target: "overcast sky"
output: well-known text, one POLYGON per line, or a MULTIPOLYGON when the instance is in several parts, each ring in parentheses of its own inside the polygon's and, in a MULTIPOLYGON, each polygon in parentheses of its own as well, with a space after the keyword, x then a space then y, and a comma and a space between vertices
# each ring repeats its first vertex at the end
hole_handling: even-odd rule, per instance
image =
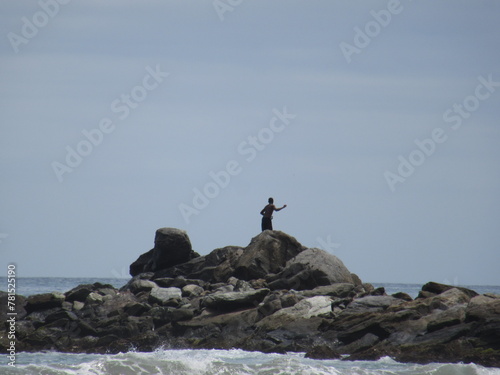
POLYGON ((219 0, 213 1, 43 0, 37 1, 3 1, 0 5, 0 213, 0 259, 5 275, 8 263, 16 263, 18 276, 99 277, 128 277, 128 265, 153 246, 155 230, 164 226, 187 230, 194 249, 202 255, 225 245, 246 246, 260 231, 260 211, 272 195, 277 206, 289 206, 274 215, 274 228, 287 232, 307 247, 320 247, 336 255, 366 282, 424 283, 431 280, 466 285, 500 285, 500 170, 500 104, 500 3, 493 1, 443 1, 219 0))

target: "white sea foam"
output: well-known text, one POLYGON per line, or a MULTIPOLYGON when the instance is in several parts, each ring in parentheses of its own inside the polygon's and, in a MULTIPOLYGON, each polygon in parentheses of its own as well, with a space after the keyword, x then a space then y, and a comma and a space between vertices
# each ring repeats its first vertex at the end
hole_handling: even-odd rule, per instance
POLYGON ((0 367, 0 373, 7 375, 341 375, 455 375, 500 375, 500 369, 486 368, 472 364, 436 364, 422 365, 398 363, 388 357, 372 362, 352 362, 337 360, 315 360, 304 358, 303 353, 275 354, 267 354, 237 350, 158 350, 151 353, 140 353, 132 352, 114 355, 97 355, 50 353, 19 353, 16 368, 5 366, 0 367))

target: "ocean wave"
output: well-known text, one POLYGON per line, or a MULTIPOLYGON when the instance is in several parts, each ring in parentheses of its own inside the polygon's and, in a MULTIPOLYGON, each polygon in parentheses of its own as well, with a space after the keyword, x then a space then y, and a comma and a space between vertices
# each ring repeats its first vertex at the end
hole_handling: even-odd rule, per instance
POLYGON ((368 362, 363 361, 355 362, 336 360, 314 360, 305 358, 303 353, 275 354, 266 354, 258 352, 248 352, 236 350, 160 350, 150 353, 140 353, 134 352, 112 355, 96 355, 53 353, 19 353, 16 367, 6 366, 1 369, 0 373, 7 375, 339 375, 418 375, 422 374, 437 375, 500 375, 500 369, 486 368, 472 364, 438 364, 420 365, 399 363, 388 357, 383 358, 378 361, 368 362))

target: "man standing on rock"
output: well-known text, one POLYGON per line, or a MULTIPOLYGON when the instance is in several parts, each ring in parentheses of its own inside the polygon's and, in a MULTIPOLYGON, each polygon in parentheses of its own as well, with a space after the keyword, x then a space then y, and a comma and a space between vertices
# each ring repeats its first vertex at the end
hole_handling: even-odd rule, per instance
POLYGON ((279 211, 288 206, 285 204, 282 208, 278 208, 274 205, 274 201, 272 197, 268 199, 269 204, 264 207, 260 213, 262 216, 263 214, 262 223, 262 231, 267 230, 273 230, 272 223, 272 215, 274 211, 279 211))

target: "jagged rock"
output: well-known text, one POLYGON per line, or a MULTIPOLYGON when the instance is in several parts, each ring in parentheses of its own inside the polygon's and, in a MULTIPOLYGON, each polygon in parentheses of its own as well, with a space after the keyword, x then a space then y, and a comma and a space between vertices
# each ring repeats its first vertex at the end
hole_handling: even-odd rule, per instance
POLYGON ((93 292, 87 296, 85 303, 88 304, 99 304, 103 302, 104 302, 104 298, 99 293, 93 292))
POLYGON ((190 284, 185 286, 182 289, 182 296, 187 297, 193 297, 200 296, 204 291, 204 289, 198 285, 190 284))
POLYGON ((141 255, 130 267, 130 275, 135 276, 144 272, 154 272, 187 262, 194 258, 200 256, 192 250, 191 244, 188 236, 186 232, 175 228, 161 228, 156 231, 154 248, 146 253, 141 255))
POLYGON ((130 265, 129 270, 130 275, 134 277, 135 276, 140 274, 144 272, 146 272, 147 266, 150 261, 152 258, 154 250, 154 248, 147 252, 142 254, 130 265))
POLYGON ((123 311, 127 314, 131 316, 140 316, 149 310, 152 307, 148 304, 144 303, 133 303, 129 305, 126 305, 123 309, 123 311))
POLYGON ((360 313, 378 311, 382 311, 393 305, 402 304, 405 300, 398 299, 391 296, 366 296, 361 298, 355 299, 346 307, 345 313, 355 314, 360 313))
POLYGON ((429 319, 431 319, 427 325, 427 332, 430 333, 442 329, 446 327, 457 325, 465 321, 466 311, 466 304, 454 306, 446 310, 436 310, 429 319))
POLYGON ((287 261, 293 258, 305 249, 296 239, 280 231, 265 231, 252 239, 250 243, 244 250, 237 262, 235 267, 234 276, 239 279, 246 280, 265 278, 268 274, 280 272, 285 266, 287 261))
POLYGON ((66 301, 71 302, 77 301, 81 302, 85 302, 85 301, 87 297, 94 289, 93 285, 89 284, 84 284, 76 287, 65 293, 65 297, 66 301))
POLYGON ((339 352, 342 354, 349 353, 349 354, 358 352, 370 348, 379 342, 380 342, 380 338, 376 335, 372 333, 367 333, 359 339, 339 348, 339 352))
POLYGON ((317 345, 305 353, 305 358, 318 359, 340 359, 341 355, 336 351, 329 346, 325 345, 317 345))
POLYGON ((157 288, 158 286, 155 282, 148 280, 138 279, 134 278, 121 289, 122 290, 130 290, 133 294, 137 294, 141 292, 146 292, 150 291, 154 288, 157 288))
POLYGON ((264 318, 255 325, 259 328, 271 331, 280 328, 284 324, 288 324, 295 321, 303 319, 309 319, 309 318, 324 314, 328 314, 332 311, 331 307, 332 301, 331 297, 321 296, 306 298, 302 300, 291 307, 283 308, 277 311, 271 315, 264 318))
POLYGON ((35 311, 44 310, 56 307, 60 308, 65 299, 64 294, 57 292, 53 292, 51 293, 46 293, 37 295, 29 296, 26 300, 26 304, 25 309, 28 314, 35 311))
POLYGON ((466 319, 468 322, 473 321, 480 321, 487 322, 496 321, 500 315, 500 298, 492 298, 485 295, 481 295, 475 297, 471 299, 467 307, 466 312, 466 319))
POLYGON ((414 299, 411 296, 406 293, 402 292, 398 292, 391 295, 391 296, 395 298, 400 299, 407 301, 411 301, 414 299))
POLYGON ((181 289, 187 285, 193 285, 202 286, 206 285, 206 282, 202 280, 196 279, 187 279, 183 276, 177 276, 179 277, 171 278, 155 278, 154 281, 158 286, 163 287, 176 287, 181 289))
POLYGON ((286 263, 284 270, 268 279, 270 289, 286 289, 305 290, 312 289, 319 286, 324 286, 339 283, 344 283, 355 284, 351 274, 339 258, 323 250, 314 248, 304 250, 286 263))
POLYGON ((459 290, 471 298, 472 298, 478 295, 479 294, 472 290, 467 288, 454 286, 432 282, 428 282, 422 286, 422 291, 435 294, 440 294, 454 288, 459 290))
POLYGON ((215 293, 203 298, 202 303, 207 308, 216 310, 231 311, 243 308, 254 307, 258 305, 265 297, 269 293, 269 289, 261 289, 257 290, 253 290, 244 292, 237 292, 215 293))
POLYGON ((471 300, 471 294, 470 294, 462 289, 455 288, 451 288, 439 294, 432 298, 434 304, 439 304, 435 307, 439 308, 444 309, 454 306, 467 303, 471 300))
POLYGON ((48 315, 45 319, 45 323, 50 323, 63 319, 74 321, 78 321, 78 318, 74 313, 63 310, 61 310, 48 315))
POLYGON ((198 279, 205 282, 214 283, 225 282, 233 274, 235 265, 240 256, 243 252, 242 248, 234 246, 230 246, 218 249, 205 256, 201 256, 193 259, 185 263, 161 270, 156 272, 154 276, 154 280, 165 278, 176 278, 180 276, 191 279, 198 279))
POLYGON ((307 297, 318 296, 327 296, 341 298, 352 297, 356 294, 355 289, 355 285, 347 283, 335 283, 335 284, 323 286, 316 287, 311 290, 305 290, 302 294, 307 297))

